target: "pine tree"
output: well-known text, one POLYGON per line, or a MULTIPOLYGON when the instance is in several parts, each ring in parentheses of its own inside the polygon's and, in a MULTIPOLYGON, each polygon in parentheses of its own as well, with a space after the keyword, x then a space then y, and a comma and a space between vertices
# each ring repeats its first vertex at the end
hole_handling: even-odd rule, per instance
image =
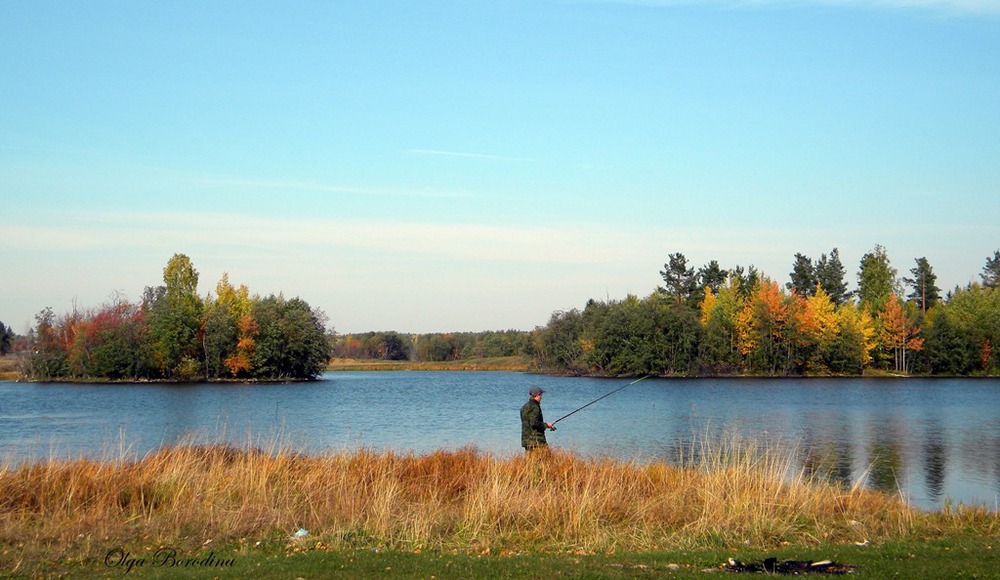
POLYGON ((811 259, 800 253, 796 253, 792 272, 789 274, 791 282, 786 283, 786 288, 793 291, 798 295, 807 297, 815 295, 817 283, 818 282, 816 269, 811 259))
POLYGON ((669 254, 669 261, 664 265, 664 269, 660 273, 665 283, 661 290, 665 294, 680 303, 688 302, 698 290, 698 282, 693 268, 687 268, 687 259, 681 252, 669 254))
POLYGON ((993 258, 988 258, 981 274, 981 278, 984 286, 992 288, 1000 287, 1000 250, 994 252, 993 258))
POLYGON ((703 289, 706 287, 710 288, 713 293, 718 293, 727 281, 728 273, 721 268, 716 260, 711 260, 709 263, 699 269, 697 273, 698 286, 703 289))
POLYGON ((825 254, 821 255, 815 266, 815 270, 817 281, 832 302, 838 306, 847 302, 849 298, 845 279, 846 271, 840 259, 838 249, 834 248, 831 252, 829 257, 825 254))
POLYGON ((916 258, 916 266, 909 271, 914 278, 903 278, 903 282, 911 287, 912 291, 907 297, 911 302, 915 303, 921 312, 925 312, 940 301, 940 288, 935 285, 937 277, 934 273, 932 268, 925 257, 916 258))

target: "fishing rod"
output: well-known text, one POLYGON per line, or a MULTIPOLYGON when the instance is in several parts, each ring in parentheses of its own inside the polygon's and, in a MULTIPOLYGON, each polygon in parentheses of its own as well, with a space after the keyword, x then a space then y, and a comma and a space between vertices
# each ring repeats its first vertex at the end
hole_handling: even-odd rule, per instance
POLYGON ((576 409, 552 422, 552 430, 555 430, 554 425, 559 422, 599 401, 624 389, 649 377, 651 375, 645 375, 641 377, 600 397, 576 409))

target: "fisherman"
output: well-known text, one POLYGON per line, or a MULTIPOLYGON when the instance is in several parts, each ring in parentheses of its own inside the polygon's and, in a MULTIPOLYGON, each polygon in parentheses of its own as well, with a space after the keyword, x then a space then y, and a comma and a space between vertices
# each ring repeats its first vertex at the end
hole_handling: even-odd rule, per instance
POLYGON ((553 423, 545 423, 540 405, 544 390, 537 386, 532 386, 529 391, 529 400, 521 407, 520 414, 522 426, 521 443, 527 453, 534 450, 547 449, 547 443, 545 433, 545 429, 555 430, 553 423))

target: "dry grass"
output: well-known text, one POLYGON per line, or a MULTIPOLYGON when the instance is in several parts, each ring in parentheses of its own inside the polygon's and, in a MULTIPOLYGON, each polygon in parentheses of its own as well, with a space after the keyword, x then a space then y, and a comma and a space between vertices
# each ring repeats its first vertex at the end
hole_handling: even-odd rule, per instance
POLYGON ((0 380, 17 380, 20 376, 18 360, 14 355, 5 355, 0 357, 0 380))
POLYGON ((718 546, 772 546, 789 543, 882 541, 910 534, 932 534, 975 529, 984 534, 1000 534, 997 515, 983 509, 958 509, 930 515, 909 508, 896 498, 857 489, 850 490, 789 475, 783 454, 735 441, 715 443, 691 453, 686 465, 676 467, 661 463, 637 464, 554 453, 547 456, 500 458, 467 449, 418 456, 366 450, 311 456, 288 450, 188 445, 161 449, 138 460, 53 460, 22 465, 0 464, 0 545, 21 546, 20 552, 46 551, 47 555, 74 558, 106 550, 109 542, 176 545, 286 539, 301 526, 314 539, 332 547, 383 547, 405 549, 612 551, 718 546))

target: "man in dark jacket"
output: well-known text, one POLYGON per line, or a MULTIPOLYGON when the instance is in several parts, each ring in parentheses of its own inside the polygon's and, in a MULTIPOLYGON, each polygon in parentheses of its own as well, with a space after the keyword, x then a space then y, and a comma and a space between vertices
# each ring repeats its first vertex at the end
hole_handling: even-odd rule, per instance
POLYGON ((526 451, 530 451, 541 448, 547 448, 545 429, 555 430, 553 424, 544 422, 540 403, 544 390, 534 385, 529 391, 529 400, 521 407, 520 414, 522 426, 521 443, 526 451))

